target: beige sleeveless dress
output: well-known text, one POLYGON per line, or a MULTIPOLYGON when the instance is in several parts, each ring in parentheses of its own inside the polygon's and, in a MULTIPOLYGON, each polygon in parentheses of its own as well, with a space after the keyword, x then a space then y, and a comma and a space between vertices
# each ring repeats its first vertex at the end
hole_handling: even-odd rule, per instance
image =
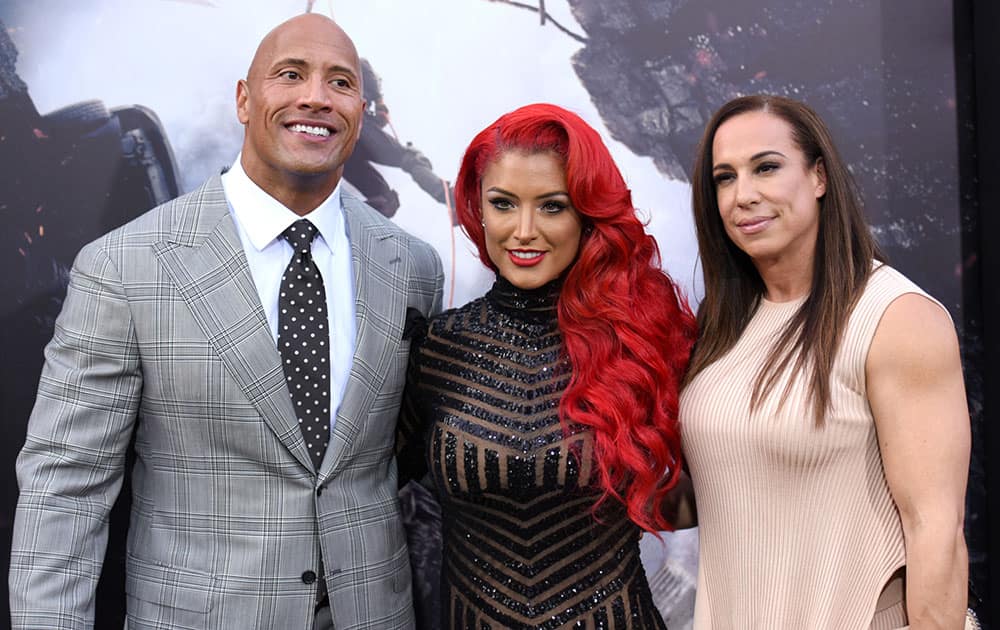
POLYGON ((752 413, 748 410, 754 380, 774 341, 805 299, 784 303, 763 301, 735 347, 694 379, 681 395, 680 412, 684 449, 694 484, 700 524, 700 565, 694 625, 695 630, 811 629, 851 630, 903 628, 907 626, 900 569, 905 565, 902 525, 886 481, 866 392, 865 362, 877 325, 889 304, 904 293, 927 295, 895 269, 878 265, 851 315, 832 370, 831 406, 820 428, 813 422, 805 372, 784 373, 771 395, 752 413), (778 404, 787 382, 792 386, 784 405, 778 404))

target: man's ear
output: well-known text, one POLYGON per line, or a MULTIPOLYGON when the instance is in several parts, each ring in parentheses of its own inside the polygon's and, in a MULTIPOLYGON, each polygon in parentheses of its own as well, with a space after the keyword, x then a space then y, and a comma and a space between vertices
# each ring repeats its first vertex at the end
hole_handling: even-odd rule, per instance
POLYGON ((362 98, 362 109, 357 132, 357 137, 355 138, 355 142, 359 141, 366 116, 365 112, 367 111, 368 106, 368 102, 362 98))
POLYGON ((236 88, 236 97, 237 115, 240 122, 245 125, 248 123, 249 117, 248 103, 249 95, 249 87, 245 78, 238 81, 236 88))
POLYGON ((827 174, 825 166, 825 160, 820 156, 816 161, 814 167, 814 171, 816 178, 816 186, 815 190, 816 198, 819 199, 823 197, 826 192, 827 174))

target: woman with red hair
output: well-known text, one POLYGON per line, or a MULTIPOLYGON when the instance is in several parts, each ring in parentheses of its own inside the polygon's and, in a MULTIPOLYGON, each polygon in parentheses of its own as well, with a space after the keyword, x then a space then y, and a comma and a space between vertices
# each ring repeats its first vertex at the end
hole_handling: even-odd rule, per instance
POLYGON ((535 104, 505 114, 475 137, 463 158, 456 187, 457 215, 484 263, 498 274, 486 296, 434 317, 414 341, 404 423, 412 440, 400 454, 403 470, 413 467, 413 442, 426 444, 423 458, 442 504, 444 548, 442 572, 442 626, 449 628, 665 627, 653 603, 639 556, 639 534, 671 528, 660 507, 681 472, 677 419, 678 390, 696 332, 694 318, 671 279, 660 270, 657 245, 636 216, 626 184, 599 135, 578 116, 553 105, 535 104))

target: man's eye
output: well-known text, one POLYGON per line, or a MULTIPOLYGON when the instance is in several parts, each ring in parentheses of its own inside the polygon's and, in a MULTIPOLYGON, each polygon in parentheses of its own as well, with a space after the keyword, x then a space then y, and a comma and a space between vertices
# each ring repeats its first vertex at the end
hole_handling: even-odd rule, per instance
POLYGON ((337 87, 346 89, 351 87, 351 82, 346 79, 341 78, 339 79, 334 79, 330 82, 337 87))
POLYGON ((286 70, 279 75, 286 79, 295 80, 299 79, 301 75, 296 71, 292 70, 286 70))

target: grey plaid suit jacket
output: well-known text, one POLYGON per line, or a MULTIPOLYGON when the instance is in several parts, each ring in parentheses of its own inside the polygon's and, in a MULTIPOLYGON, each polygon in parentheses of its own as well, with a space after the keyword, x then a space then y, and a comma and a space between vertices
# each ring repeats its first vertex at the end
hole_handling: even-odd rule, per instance
POLYGON ((409 563, 397 502, 393 441, 409 343, 402 335, 407 308, 429 315, 440 306, 442 273, 437 253, 346 193, 343 199, 352 251, 356 297, 357 343, 349 380, 324 463, 314 471, 296 420, 279 359, 218 176, 198 190, 159 207, 85 247, 78 256, 46 360, 25 446, 16 463, 20 489, 9 578, 13 628, 88 628, 93 626, 94 594, 106 546, 108 513, 121 487, 126 450, 134 432, 136 455, 127 561, 128 628, 311 629, 318 583, 303 577, 324 561, 335 628, 412 628, 409 563))

